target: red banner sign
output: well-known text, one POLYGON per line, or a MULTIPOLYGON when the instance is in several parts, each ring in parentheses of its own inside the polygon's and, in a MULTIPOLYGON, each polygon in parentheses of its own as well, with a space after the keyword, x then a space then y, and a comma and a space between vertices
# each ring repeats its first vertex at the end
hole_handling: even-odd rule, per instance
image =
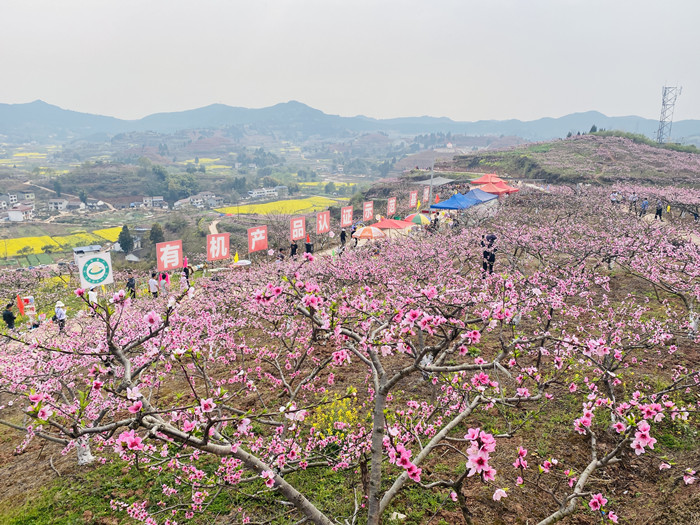
POLYGON ((410 192, 409 203, 409 208, 415 208, 417 205, 417 196, 418 192, 416 191, 412 191, 414 192, 410 192))
POLYGON ((395 214, 396 212, 396 197, 392 197, 388 199, 387 210, 387 216, 391 216, 395 214))
POLYGON ((363 203, 363 221, 371 221, 373 217, 373 201, 367 201, 363 203))
POLYGON ((207 260, 210 261, 222 260, 228 258, 230 254, 230 233, 221 233, 219 234, 211 234, 207 235, 207 260))
POLYGON ((319 234, 326 233, 330 231, 330 211, 326 211, 317 214, 316 225, 316 233, 319 234))
POLYGON ((423 191, 423 202, 428 202, 430 195, 430 187, 428 186, 426 186, 423 191))
POLYGON ((157 265, 158 271, 165 271, 182 267, 183 254, 182 253, 182 240, 176 240, 178 241, 173 241, 158 243, 156 245, 157 265))
POLYGON ((268 250, 268 232, 266 224, 265 226, 260 226, 248 229, 248 252, 250 253, 261 250, 268 250))
POLYGON ((305 222, 305 217, 298 217, 290 220, 290 239, 292 240, 305 239, 306 235, 305 222))
POLYGON ((348 227, 352 225, 353 221, 353 206, 349 206, 341 208, 341 227, 348 227))

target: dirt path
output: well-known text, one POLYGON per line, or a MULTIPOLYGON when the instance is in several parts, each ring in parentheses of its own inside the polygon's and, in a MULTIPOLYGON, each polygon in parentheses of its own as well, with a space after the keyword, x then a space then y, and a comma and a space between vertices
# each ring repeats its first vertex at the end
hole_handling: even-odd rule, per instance
POLYGON ((209 226, 209 230, 210 234, 217 234, 218 232, 217 226, 219 222, 219 220, 217 219, 213 221, 212 222, 209 226))
MULTIPOLYGON (((654 213, 648 212, 640 218, 645 222, 649 224, 659 224, 659 227, 666 227, 669 223, 667 219, 663 219, 662 221, 656 221, 654 213)), ((692 232, 689 234, 689 238, 695 245, 700 245, 700 237, 697 233, 692 232)), ((635 215, 638 214, 635 210, 635 215)), ((664 216, 666 213, 664 211, 664 216)))

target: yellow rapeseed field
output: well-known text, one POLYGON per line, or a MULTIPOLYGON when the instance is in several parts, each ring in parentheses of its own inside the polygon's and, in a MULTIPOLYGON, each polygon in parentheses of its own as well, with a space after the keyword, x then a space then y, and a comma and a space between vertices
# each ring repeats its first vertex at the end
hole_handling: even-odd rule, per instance
POLYGON ((62 247, 68 247, 83 246, 102 243, 104 239, 96 235, 84 232, 82 233, 78 233, 62 236, 57 236, 53 237, 53 240, 62 247))
POLYGON ((112 242, 116 242, 121 231, 121 227, 113 227, 111 228, 95 230, 92 233, 96 235, 112 242))
MULTIPOLYGON (((301 186, 310 187, 326 186, 330 181, 317 181, 315 182, 301 182, 297 183, 301 186)), ((357 185, 355 183, 341 182, 337 181, 332 181, 336 187, 353 186, 357 185)))
POLYGON ((220 213, 235 214, 284 214, 291 215, 315 211, 324 209, 330 206, 339 204, 340 201, 318 196, 301 199, 285 200, 281 200, 260 204, 252 204, 215 209, 220 213))
MULTIPOLYGON (((218 158, 208 158, 200 157, 199 159, 199 163, 202 164, 208 165, 209 164, 214 164, 222 159, 218 158)), ((195 164, 195 159, 193 158, 189 159, 180 162, 178 163, 184 165, 189 164, 195 164)))
POLYGON ((0 257, 11 257, 17 255, 20 251, 26 247, 30 247, 32 249, 31 253, 42 253, 42 247, 47 245, 51 246, 55 249, 59 248, 58 243, 48 236, 38 236, 34 237, 26 237, 11 239, 4 239, 0 240, 0 257))
POLYGON ((119 227, 96 230, 93 233, 81 232, 60 236, 45 236, 25 237, 10 239, 0 239, 0 257, 12 257, 18 255, 22 249, 29 247, 34 254, 42 253, 42 248, 47 245, 52 247, 54 251, 76 246, 81 245, 102 244, 105 239, 115 243, 121 230, 120 226, 119 227))
POLYGON ((46 157, 46 153, 32 152, 18 152, 13 154, 14 157, 20 157, 33 158, 42 159, 46 157))

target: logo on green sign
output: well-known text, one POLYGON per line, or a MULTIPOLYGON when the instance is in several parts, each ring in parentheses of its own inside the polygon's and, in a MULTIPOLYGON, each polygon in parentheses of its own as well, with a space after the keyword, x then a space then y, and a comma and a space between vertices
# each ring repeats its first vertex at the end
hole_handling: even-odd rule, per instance
POLYGON ((86 281, 91 284, 99 284, 105 281, 109 275, 109 266, 105 260, 101 258, 92 258, 87 261, 83 267, 83 276, 86 281))

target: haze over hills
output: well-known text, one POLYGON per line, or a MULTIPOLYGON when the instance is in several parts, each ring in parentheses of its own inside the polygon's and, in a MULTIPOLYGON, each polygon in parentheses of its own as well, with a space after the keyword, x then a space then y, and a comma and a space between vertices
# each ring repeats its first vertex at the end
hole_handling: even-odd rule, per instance
MULTIPOLYGON (((379 119, 363 116, 345 117, 327 114, 297 101, 282 103, 269 107, 254 109, 216 104, 185 111, 153 114, 138 120, 124 120, 112 117, 82 113, 64 109, 38 100, 23 104, 0 104, 0 135, 5 141, 12 142, 83 139, 127 132, 144 132, 171 133, 186 129, 233 128, 286 138, 303 139, 316 136, 322 138, 340 138, 359 133, 382 132, 392 135, 413 135, 438 132, 477 136, 482 135, 501 135, 516 136, 535 141, 564 137, 568 133, 587 132, 594 124, 600 129, 617 129, 653 137, 658 127, 658 121, 635 116, 609 117, 595 111, 571 114, 557 118, 543 118, 531 121, 509 120, 490 120, 471 122, 457 122, 445 117, 432 117, 428 116, 379 119)), ((673 137, 676 141, 700 145, 700 120, 685 120, 673 123, 673 137)))

